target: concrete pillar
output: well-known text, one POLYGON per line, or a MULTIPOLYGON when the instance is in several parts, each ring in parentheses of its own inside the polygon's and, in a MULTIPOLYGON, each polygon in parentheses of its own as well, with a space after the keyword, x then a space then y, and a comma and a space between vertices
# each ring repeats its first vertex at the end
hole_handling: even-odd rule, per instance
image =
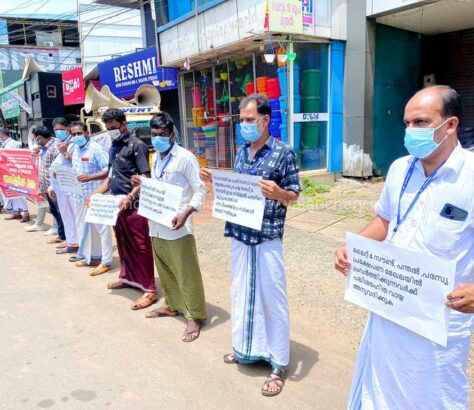
POLYGON ((352 0, 347 2, 347 37, 344 82, 344 168, 343 173, 348 176, 363 177, 372 175, 373 131, 373 104, 375 61, 375 21, 366 18, 366 0, 352 0))

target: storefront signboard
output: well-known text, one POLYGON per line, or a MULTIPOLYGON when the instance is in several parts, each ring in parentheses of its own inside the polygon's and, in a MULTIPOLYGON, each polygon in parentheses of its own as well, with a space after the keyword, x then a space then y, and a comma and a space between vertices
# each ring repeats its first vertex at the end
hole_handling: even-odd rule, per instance
POLYGON ((178 70, 174 68, 158 67, 158 60, 155 48, 149 48, 139 52, 98 64, 100 80, 102 85, 108 85, 112 93, 118 97, 132 97, 140 86, 144 84, 151 84, 161 91, 173 89, 177 89, 178 74, 178 70))
POLYGON ((65 106, 84 103, 85 97, 83 74, 82 68, 80 67, 68 71, 62 72, 63 93, 64 103, 65 106))
POLYGON ((302 4, 301 0, 268 0, 269 25, 268 29, 272 32, 293 33, 298 34, 303 33, 303 21, 302 4))

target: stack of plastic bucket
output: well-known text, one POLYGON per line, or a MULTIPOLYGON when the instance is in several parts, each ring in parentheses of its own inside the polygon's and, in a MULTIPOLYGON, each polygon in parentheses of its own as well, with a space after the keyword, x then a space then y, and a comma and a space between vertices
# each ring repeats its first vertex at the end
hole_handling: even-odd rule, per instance
POLYGON ((205 136, 202 130, 202 128, 194 128, 193 131, 193 139, 194 151, 196 158, 197 156, 198 161, 201 166, 205 166, 207 165, 207 161, 205 156, 206 148, 206 141, 205 136))
POLYGON ((257 93, 266 95, 267 93, 267 83, 268 77, 262 76, 264 77, 257 77, 256 79, 257 89, 257 93))
POLYGON ((275 98, 269 100, 272 112, 271 119, 269 126, 269 131, 272 136, 278 139, 281 139, 281 133, 280 128, 282 124, 282 119, 280 107, 280 102, 279 98, 275 98))
POLYGON ((203 131, 206 143, 206 149, 205 147, 206 157, 207 161, 212 164, 216 162, 216 143, 217 129, 215 121, 214 123, 206 124, 202 126, 202 131, 203 131))
POLYGON ((267 92, 267 96, 270 100, 274 99, 278 99, 281 95, 281 91, 279 86, 279 82, 278 78, 268 78, 266 88, 267 92))

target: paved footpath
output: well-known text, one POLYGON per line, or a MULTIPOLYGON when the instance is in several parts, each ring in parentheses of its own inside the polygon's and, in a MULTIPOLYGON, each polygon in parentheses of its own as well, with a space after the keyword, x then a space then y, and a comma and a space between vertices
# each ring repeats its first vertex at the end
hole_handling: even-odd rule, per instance
POLYGON ((274 398, 261 397, 260 389, 269 369, 264 366, 237 366, 223 364, 222 355, 230 350, 229 267, 229 240, 222 237, 223 223, 211 219, 204 211, 198 219, 196 234, 208 305, 209 318, 198 340, 188 345, 180 341, 185 322, 175 318, 144 319, 145 311, 131 311, 129 305, 140 293, 131 289, 112 291, 106 290, 106 283, 117 278, 118 258, 114 260, 115 269, 107 274, 93 278, 88 275, 88 270, 74 267, 65 256, 55 256, 53 245, 47 245, 43 233, 25 233, 20 223, 0 220, 0 319, 2 334, 0 341, 0 367, 2 371, 0 386, 0 407, 11 410, 40 408, 69 409, 341 409, 345 407, 356 352, 365 318, 365 312, 342 301, 343 283, 332 267, 333 249, 339 242, 327 236, 289 226, 284 241, 291 315, 291 363, 288 380, 282 394, 274 398))

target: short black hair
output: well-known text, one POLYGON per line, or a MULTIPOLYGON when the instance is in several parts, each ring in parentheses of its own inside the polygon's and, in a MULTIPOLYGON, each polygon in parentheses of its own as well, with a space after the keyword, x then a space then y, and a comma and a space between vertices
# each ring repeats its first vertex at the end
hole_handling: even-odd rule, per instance
POLYGON ((126 117, 124 113, 119 109, 114 108, 110 108, 105 111, 102 116, 102 121, 105 123, 112 121, 116 121, 120 123, 124 122, 126 121, 126 117))
POLYGON ((435 86, 440 92, 441 99, 442 105, 442 109, 441 113, 442 117, 446 119, 453 116, 457 117, 459 121, 459 124, 461 124, 463 117, 463 110, 461 97, 459 93, 451 87, 446 85, 437 85, 435 86))
POLYGON ((266 96, 259 94, 253 94, 246 97, 240 102, 239 109, 241 110, 243 109, 252 102, 255 102, 257 107, 257 112, 261 115, 267 115, 271 116, 272 112, 269 100, 266 96))
POLYGON ((161 112, 155 115, 154 115, 150 121, 150 127, 153 129, 160 129, 164 128, 168 129, 170 133, 172 133, 174 129, 174 123, 172 117, 166 112, 161 112))
POLYGON ((78 126, 82 127, 83 131, 87 131, 87 126, 84 122, 78 121, 74 121, 70 123, 70 127, 72 128, 73 127, 78 126))
POLYGON ((5 136, 10 136, 10 132, 8 128, 4 127, 0 127, 0 134, 7 135, 5 136))
POLYGON ((48 127, 44 126, 39 126, 35 128, 33 132, 35 136, 41 136, 47 139, 51 137, 52 136, 51 132, 48 127))
POLYGON ((53 127, 58 124, 59 125, 65 126, 66 127, 70 127, 69 122, 66 118, 62 117, 58 117, 53 119, 52 124, 53 127))

